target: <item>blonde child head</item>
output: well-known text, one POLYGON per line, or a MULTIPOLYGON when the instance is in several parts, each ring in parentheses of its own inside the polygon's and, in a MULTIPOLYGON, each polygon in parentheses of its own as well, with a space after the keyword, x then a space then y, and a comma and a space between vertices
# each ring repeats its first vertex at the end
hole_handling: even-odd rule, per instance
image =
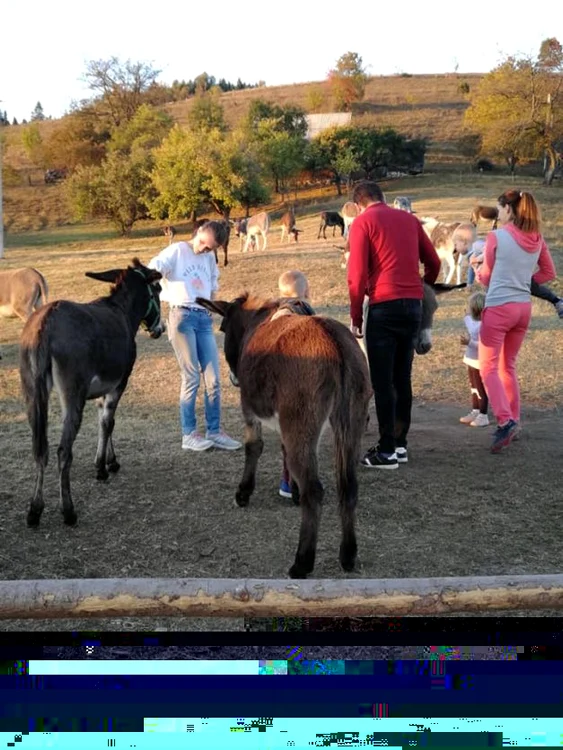
POLYGON ((482 314, 485 304, 485 294, 482 292, 476 292, 471 294, 468 300, 467 311, 470 316, 475 320, 481 320, 482 314))
POLYGON ((309 299, 309 286, 307 278, 301 271, 295 270, 290 270, 281 274, 278 281, 279 292, 282 297, 295 297, 306 300, 309 299))

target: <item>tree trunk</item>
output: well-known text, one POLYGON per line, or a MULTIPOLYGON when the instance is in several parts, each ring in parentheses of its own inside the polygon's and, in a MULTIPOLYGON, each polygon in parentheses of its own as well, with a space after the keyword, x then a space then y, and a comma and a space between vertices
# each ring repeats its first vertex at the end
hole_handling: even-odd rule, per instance
POLYGON ((337 191, 337 195, 340 196, 342 195, 341 183, 341 179, 340 175, 336 175, 335 180, 337 191))
POLYGON ((557 155, 555 151, 551 146, 546 151, 544 162, 544 185, 551 186, 553 181, 554 176, 557 165, 557 155))

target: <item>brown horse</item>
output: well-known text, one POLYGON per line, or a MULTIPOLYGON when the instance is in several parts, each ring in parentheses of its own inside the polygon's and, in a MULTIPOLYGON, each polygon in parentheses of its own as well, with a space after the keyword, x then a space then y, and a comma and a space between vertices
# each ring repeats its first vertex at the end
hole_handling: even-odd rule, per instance
POLYGON ((240 386, 242 411, 245 424, 245 463, 244 472, 235 497, 237 506, 246 507, 255 488, 256 467, 263 448, 261 423, 280 430, 283 450, 291 476, 294 502, 300 502, 302 514, 298 548, 289 576, 293 578, 305 578, 314 568, 318 529, 324 492, 318 473, 318 446, 322 433, 330 422, 334 434, 336 479, 342 529, 339 559, 344 571, 354 570, 357 552, 354 518, 358 492, 357 473, 362 437, 366 423, 371 387, 367 363, 355 338, 342 323, 327 317, 292 315, 274 317, 281 302, 254 299, 245 294, 231 302, 197 298, 196 302, 223 317, 221 328, 225 335, 224 348, 232 382, 240 386))
POLYGON ((63 429, 58 451, 60 493, 65 524, 74 525, 77 520, 70 492, 70 470, 73 458, 72 447, 81 424, 85 401, 99 398, 99 438, 95 462, 98 479, 104 480, 119 468, 112 441, 115 412, 136 360, 135 336, 142 322, 153 338, 158 338, 162 332, 159 292, 161 273, 144 267, 136 257, 129 268, 85 273, 87 277, 115 284, 109 295, 84 304, 59 300, 42 307, 28 319, 21 336, 20 361, 20 377, 32 434, 33 453, 37 468, 36 485, 27 518, 27 526, 37 526, 44 508, 43 493, 44 472, 48 461, 47 421, 49 395, 54 384, 58 393, 63 413, 63 429))

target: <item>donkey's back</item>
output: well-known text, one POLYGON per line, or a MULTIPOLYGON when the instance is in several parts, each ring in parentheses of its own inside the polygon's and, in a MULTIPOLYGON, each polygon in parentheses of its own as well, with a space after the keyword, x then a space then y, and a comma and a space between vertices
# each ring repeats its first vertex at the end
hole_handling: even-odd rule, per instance
POLYGON ((33 311, 47 303, 48 285, 42 274, 34 268, 28 267, 0 272, 0 315, 7 317, 19 317, 25 321, 29 318, 33 311))

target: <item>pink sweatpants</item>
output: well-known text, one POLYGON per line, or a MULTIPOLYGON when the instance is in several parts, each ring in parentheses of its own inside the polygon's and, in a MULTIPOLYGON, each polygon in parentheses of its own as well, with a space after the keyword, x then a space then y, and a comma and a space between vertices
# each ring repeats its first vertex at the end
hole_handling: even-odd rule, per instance
POLYGON ((516 369, 516 359, 529 326, 531 315, 531 302, 514 302, 484 309, 482 317, 479 345, 479 359, 481 376, 485 386, 493 412, 500 425, 511 419, 520 422, 520 392, 516 369))

